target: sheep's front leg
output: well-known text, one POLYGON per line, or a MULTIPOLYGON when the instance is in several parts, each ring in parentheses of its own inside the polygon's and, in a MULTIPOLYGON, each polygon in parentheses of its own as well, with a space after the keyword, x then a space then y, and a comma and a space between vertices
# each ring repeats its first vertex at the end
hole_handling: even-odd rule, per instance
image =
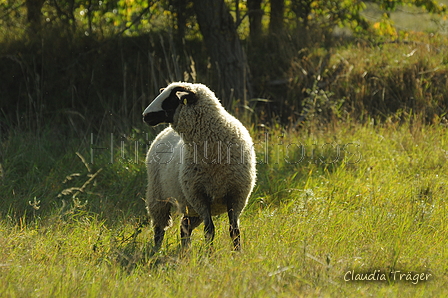
POLYGON ((188 202, 196 212, 202 219, 204 223, 204 228, 205 238, 208 244, 211 246, 214 238, 215 232, 215 227, 212 220, 211 211, 211 206, 212 198, 198 190, 192 189, 192 194, 196 194, 190 197, 193 199, 188 200, 188 202))
POLYGON ((214 238, 215 232, 215 227, 213 222, 212 219, 210 209, 207 215, 206 213, 206 216, 204 216, 204 226, 205 238, 207 242, 210 246, 212 246, 214 238))
POLYGON ((189 248, 191 243, 191 235, 193 230, 202 222, 201 218, 197 217, 194 217, 184 216, 181 223, 181 243, 182 247, 184 250, 189 248))
POLYGON ((166 228, 171 225, 170 205, 166 203, 161 203, 157 200, 156 203, 150 202, 153 204, 148 204, 148 209, 150 217, 152 218, 154 230, 154 251, 156 252, 160 250, 164 237, 166 228))
POLYGON ((154 226, 154 244, 155 242, 154 251, 156 252, 161 249, 162 242, 164 238, 165 233, 165 229, 159 226, 154 226))

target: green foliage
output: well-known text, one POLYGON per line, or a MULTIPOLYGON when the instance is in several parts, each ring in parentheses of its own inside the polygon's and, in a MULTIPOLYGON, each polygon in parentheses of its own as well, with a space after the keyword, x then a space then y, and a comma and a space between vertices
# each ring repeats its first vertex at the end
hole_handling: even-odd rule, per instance
POLYGON ((420 7, 431 13, 445 13, 446 11, 446 7, 444 4, 440 4, 440 1, 428 0, 410 0, 398 1, 378 0, 369 1, 369 2, 373 2, 378 4, 379 5, 381 9, 388 11, 392 11, 394 10, 401 5, 406 5, 420 7))
POLYGON ((343 111, 342 107, 345 99, 334 99, 334 94, 330 92, 326 92, 318 87, 318 82, 316 81, 312 88, 306 90, 307 95, 302 102, 302 109, 301 116, 299 119, 299 121, 307 119, 312 119, 315 121, 323 122, 324 123, 330 121, 335 118, 339 119, 343 118, 343 111))
POLYGON ((376 38, 383 36, 388 38, 395 37, 399 31, 394 25, 391 19, 391 13, 397 9, 406 6, 421 8, 420 12, 425 12, 440 15, 445 15, 447 10, 445 5, 433 0, 421 1, 412 0, 408 1, 384 1, 380 0, 368 1, 349 0, 343 1, 320 1, 296 0, 288 2, 285 14, 294 26, 298 27, 299 30, 307 30, 320 28, 327 32, 332 32, 336 26, 348 28, 357 36, 376 38), (364 13, 367 7, 366 3, 370 5, 373 3, 376 4, 379 10, 384 12, 380 20, 371 22, 364 13))
MULTIPOLYGON (((41 18, 40 22, 44 25, 46 31, 50 28, 59 28, 59 32, 67 31, 71 35, 76 32, 80 32, 87 36, 93 35, 99 38, 107 38, 119 34, 126 33, 126 35, 137 35, 153 30, 168 29, 172 15, 168 1, 157 1, 135 0, 130 1, 118 0, 89 1, 83 0, 76 0, 74 1, 45 1, 41 11, 36 12, 41 18)), ((4 0, 0 2, 3 14, 0 18, 0 27, 12 29, 21 35, 24 27, 28 26, 26 17, 29 12, 26 5, 27 0, 19 1, 19 3, 4 0)), ((5 30, 4 34, 8 34, 5 30)))
MULTIPOLYGON (((45 1, 40 11, 35 12, 40 16, 44 28, 56 27, 71 31, 71 35, 76 31, 89 36, 95 36, 99 38, 107 38, 117 34, 136 35, 156 30, 173 31, 173 28, 183 26, 190 30, 191 36, 197 35, 198 29, 193 17, 182 15, 184 10, 192 13, 191 7, 194 1, 179 1, 111 0, 95 1, 79 0, 65 1, 45 1), (184 24, 176 24, 180 20, 184 24)), ((367 1, 352 0, 336 1, 321 0, 317 1, 303 0, 285 1, 285 18, 291 26, 309 30, 313 28, 321 28, 330 32, 337 26, 350 28, 357 34, 365 34, 372 29, 381 35, 390 34, 390 30, 378 30, 376 23, 369 22, 363 14, 367 3, 375 3, 385 14, 379 23, 384 27, 390 20, 390 13, 403 5, 421 8, 424 11, 435 14, 446 14, 446 6, 434 0, 420 0, 386 1, 381 0, 367 1)), ((0 5, 0 27, 2 31, 3 39, 13 31, 18 37, 23 35, 23 29, 29 26, 27 18, 28 12, 27 0, 17 1, 1 0, 0 5)), ((239 32, 243 38, 248 36, 247 16, 251 13, 245 1, 226 1, 234 16, 237 26, 245 24, 239 32)), ((262 8, 265 15, 269 15, 270 11, 269 1, 262 1, 262 8)))
POLYGON ((364 1, 357 1, 347 0, 345 1, 314 1, 310 3, 311 10, 307 17, 309 22, 314 22, 322 26, 327 27, 327 30, 331 30, 336 25, 343 27, 347 26, 355 30, 355 32, 367 30, 367 24, 360 14, 365 7, 364 1))

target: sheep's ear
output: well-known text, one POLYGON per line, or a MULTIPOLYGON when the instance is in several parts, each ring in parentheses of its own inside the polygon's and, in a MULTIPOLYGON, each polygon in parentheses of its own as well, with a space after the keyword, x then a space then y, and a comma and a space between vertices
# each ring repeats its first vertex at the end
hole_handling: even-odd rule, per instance
POLYGON ((176 94, 180 100, 184 105, 190 105, 196 103, 197 99, 196 95, 193 92, 189 91, 177 91, 176 94))

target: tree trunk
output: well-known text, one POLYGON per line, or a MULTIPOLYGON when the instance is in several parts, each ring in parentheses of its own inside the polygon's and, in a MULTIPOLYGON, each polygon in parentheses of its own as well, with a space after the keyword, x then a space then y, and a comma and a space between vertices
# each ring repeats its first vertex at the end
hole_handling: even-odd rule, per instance
POLYGON ((184 38, 185 38, 185 29, 188 15, 187 6, 187 5, 189 1, 185 0, 171 0, 170 3, 174 8, 174 12, 176 13, 176 37, 175 35, 176 46, 182 46, 184 38))
POLYGON ((235 26, 233 19, 228 9, 223 0, 194 0, 194 8, 203 38, 211 60, 213 75, 212 87, 217 93, 224 105, 228 107, 233 99, 245 100, 247 90, 249 85, 247 81, 247 66, 245 56, 235 26))
POLYGON ((301 48, 305 47, 308 43, 309 36, 308 35, 308 17, 311 13, 312 9, 313 0, 291 0, 291 8, 296 16, 296 32, 297 32, 296 36, 298 41, 301 48))
POLYGON ((296 22, 298 27, 306 28, 308 25, 308 17, 312 10, 312 8, 313 0, 292 0, 291 3, 291 8, 294 13, 296 16, 296 22))
POLYGON ((271 7, 270 20, 269 28, 270 34, 275 35, 281 34, 283 30, 283 24, 284 4, 284 0, 270 0, 271 7))
POLYGON ((45 0, 26 0, 25 4, 26 4, 28 28, 30 37, 33 37, 40 32, 41 28, 41 15, 42 17, 41 10, 42 8, 45 0))
POLYGON ((247 3, 249 11, 248 13, 249 19, 250 39, 252 42, 256 42, 260 39, 262 32, 262 21, 263 11, 261 8, 261 4, 262 0, 247 0, 247 3))

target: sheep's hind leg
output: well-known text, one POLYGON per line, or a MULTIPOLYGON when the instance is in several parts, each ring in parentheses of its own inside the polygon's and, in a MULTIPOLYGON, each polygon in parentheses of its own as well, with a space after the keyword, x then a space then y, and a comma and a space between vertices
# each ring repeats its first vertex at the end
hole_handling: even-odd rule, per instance
POLYGON ((193 230, 202 222, 201 218, 197 217, 194 217, 184 216, 181 223, 181 245, 183 250, 185 250, 189 248, 191 243, 191 235, 193 230))
POLYGON ((240 251, 241 249, 240 236, 240 232, 238 222, 238 215, 231 204, 228 204, 228 214, 230 226, 229 227, 230 236, 233 242, 233 247, 234 251, 240 251))
POLYGON ((212 219, 210 210, 209 209, 206 215, 205 213, 204 220, 204 226, 205 238, 207 242, 210 246, 210 248, 213 244, 214 237, 215 233, 215 227, 212 219))
POLYGON ((153 220, 154 232, 154 252, 160 251, 164 237, 166 228, 171 225, 170 206, 169 204, 161 204, 159 205, 153 205, 148 208, 150 215, 153 220))

